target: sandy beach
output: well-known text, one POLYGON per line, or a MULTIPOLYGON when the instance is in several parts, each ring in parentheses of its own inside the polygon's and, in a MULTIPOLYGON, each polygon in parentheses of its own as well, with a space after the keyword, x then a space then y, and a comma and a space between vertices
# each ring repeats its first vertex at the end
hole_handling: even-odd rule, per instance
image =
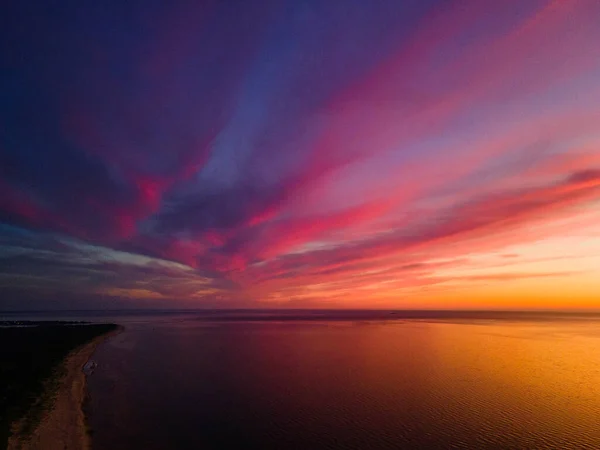
POLYGON ((60 385, 53 406, 45 411, 39 424, 33 432, 26 436, 20 436, 23 420, 14 423, 12 427, 13 434, 8 441, 8 450, 84 450, 90 448, 90 439, 86 429, 85 418, 82 407, 85 396, 85 390, 86 376, 82 369, 100 343, 121 331, 120 329, 95 338, 87 344, 76 349, 67 356, 64 361, 65 374, 60 381, 60 385))

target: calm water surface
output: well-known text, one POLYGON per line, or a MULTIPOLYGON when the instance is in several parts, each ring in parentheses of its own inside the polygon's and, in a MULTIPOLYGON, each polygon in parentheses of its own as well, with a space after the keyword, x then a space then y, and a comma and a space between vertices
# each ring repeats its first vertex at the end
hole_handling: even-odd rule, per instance
POLYGON ((428 448, 600 449, 600 322, 593 320, 496 321, 490 320, 444 321, 419 320, 377 321, 356 320, 213 321, 168 317, 161 320, 128 320, 125 331, 99 348, 94 357, 99 366, 87 381, 90 393, 89 410, 94 450, 141 449, 357 449, 428 448))

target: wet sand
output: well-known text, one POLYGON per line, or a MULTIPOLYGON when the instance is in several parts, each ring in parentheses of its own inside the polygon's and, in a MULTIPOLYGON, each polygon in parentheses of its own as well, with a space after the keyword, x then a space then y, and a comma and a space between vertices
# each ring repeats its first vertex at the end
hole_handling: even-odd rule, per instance
POLYGON ((61 380, 55 400, 50 408, 44 411, 40 422, 32 433, 26 436, 21 436, 20 430, 24 424, 24 419, 13 424, 12 429, 13 433, 8 442, 7 450, 86 450, 90 448, 90 438, 87 431, 85 417, 82 408, 85 397, 85 390, 86 376, 83 372, 83 368, 99 344, 108 338, 119 333, 121 329, 97 337, 87 344, 76 349, 67 356, 64 361, 65 374, 61 380))

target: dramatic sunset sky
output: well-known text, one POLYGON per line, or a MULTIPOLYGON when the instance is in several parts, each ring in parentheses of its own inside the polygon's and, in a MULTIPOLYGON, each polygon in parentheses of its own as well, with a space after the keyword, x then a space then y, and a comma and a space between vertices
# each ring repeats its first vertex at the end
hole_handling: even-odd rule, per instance
POLYGON ((58 2, 7 0, 0 11, 0 309, 148 307, 451 308, 600 308, 600 0, 394 0, 120 1, 75 0, 58 2))

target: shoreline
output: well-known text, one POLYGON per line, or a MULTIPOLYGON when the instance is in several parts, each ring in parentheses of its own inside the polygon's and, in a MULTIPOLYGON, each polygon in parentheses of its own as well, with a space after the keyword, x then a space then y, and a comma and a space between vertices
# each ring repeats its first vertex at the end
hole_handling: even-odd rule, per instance
POLYGON ((21 429, 26 421, 26 417, 14 422, 11 427, 13 432, 8 441, 7 450, 90 450, 90 437, 87 430, 86 419, 83 409, 83 405, 86 397, 86 375, 83 369, 98 346, 109 338, 121 333, 124 328, 120 325, 118 329, 99 336, 86 344, 75 349, 66 356, 62 363, 64 372, 59 381, 59 386, 52 406, 43 412, 41 420, 34 430, 25 436, 21 436, 21 429))

